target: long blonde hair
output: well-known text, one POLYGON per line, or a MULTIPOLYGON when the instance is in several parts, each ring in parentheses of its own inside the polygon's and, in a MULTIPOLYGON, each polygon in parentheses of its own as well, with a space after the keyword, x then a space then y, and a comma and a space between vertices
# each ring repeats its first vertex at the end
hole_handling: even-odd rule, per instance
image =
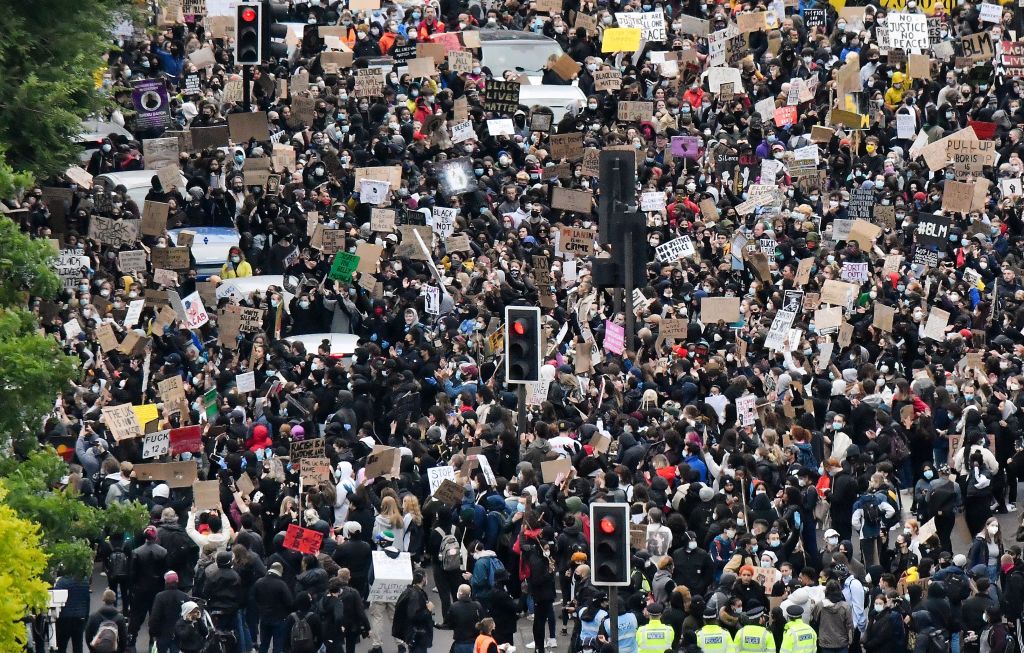
POLYGON ((418 525, 422 525, 423 519, 418 498, 414 495, 407 493, 403 499, 402 507, 402 511, 406 516, 410 517, 412 522, 418 525))
POLYGON ((382 516, 389 522, 391 526, 396 528, 401 527, 404 523, 402 513, 398 506, 396 499, 386 495, 381 502, 379 513, 382 516))

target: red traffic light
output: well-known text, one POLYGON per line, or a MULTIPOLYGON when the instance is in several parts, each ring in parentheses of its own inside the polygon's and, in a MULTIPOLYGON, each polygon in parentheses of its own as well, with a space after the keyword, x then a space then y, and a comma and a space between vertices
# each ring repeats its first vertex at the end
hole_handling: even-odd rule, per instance
POLYGON ((252 22, 256 19, 257 16, 256 11, 250 8, 245 8, 241 13, 241 17, 243 21, 247 23, 252 22))
POLYGON ((604 517, 599 522, 601 531, 606 534, 611 534, 615 533, 617 526, 614 520, 609 517, 604 517))
POLYGON ((522 321, 518 320, 513 323, 513 330, 516 334, 521 336, 525 334, 527 329, 526 324, 522 321))

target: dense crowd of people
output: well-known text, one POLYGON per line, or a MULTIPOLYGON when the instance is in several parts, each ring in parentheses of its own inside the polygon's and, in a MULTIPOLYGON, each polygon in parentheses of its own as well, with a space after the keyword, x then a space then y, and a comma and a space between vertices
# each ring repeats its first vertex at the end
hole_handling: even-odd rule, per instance
POLYGON ((426 652, 440 629, 451 631, 451 653, 570 650, 630 653, 742 652, 1015 653, 1024 603, 1024 558, 1001 514, 1014 513, 1024 461, 1019 408, 1024 372, 1024 288, 1020 281, 1023 92, 1012 57, 1020 9, 979 3, 854 7, 840 3, 603 1, 395 4, 357 9, 324 0, 288 3, 289 21, 309 26, 288 40, 292 55, 256 68, 246 108, 232 42, 212 0, 155 5, 148 28, 117 31, 102 84, 129 136, 110 135, 78 170, 6 203, 11 216, 35 237, 59 240, 63 292, 30 300, 44 330, 81 362, 83 378, 60 397, 40 440, 72 449, 68 489, 89 505, 142 501, 152 516, 142 533, 112 533, 95 547, 108 589, 91 604, 92 579, 63 575, 54 586, 69 596, 54 624, 57 651, 121 653, 148 641, 157 652, 426 652), (597 230, 602 183, 591 152, 631 153, 646 232, 635 294, 598 272, 601 259, 622 249, 597 230), (612 592, 592 579, 590 505, 627 502, 633 526, 631 584, 612 592), (521 395, 505 379, 501 325, 506 306, 541 306, 543 379, 521 395), (549 37, 573 62, 552 55, 540 79, 489 68, 479 30, 527 31, 549 37), (236 228, 240 239, 211 277, 191 260, 168 274, 169 229, 236 228), (487 88, 509 82, 577 87, 586 99, 563 108, 494 104, 487 88), (153 171, 145 201, 85 177, 133 170, 153 171), (164 125, 133 103, 133 85, 159 79, 169 104, 164 125), (166 226, 125 237, 120 229, 152 206, 167 205, 166 226), (444 44, 444 54, 413 76, 408 45, 444 44), (355 349, 303 345, 298 335, 354 333, 355 349), (266 134, 235 141, 239 113, 265 117, 266 134), (147 143, 178 137, 178 156, 153 167, 147 143), (280 276, 255 290, 217 292, 231 281, 280 276), (635 38, 639 15, 645 22, 635 47, 606 52, 613 37, 635 38), (565 206, 565 191, 585 191, 592 208, 565 206), (214 128, 230 126, 233 141, 207 143, 214 128), (177 164, 185 185, 167 182, 165 164, 177 164), (129 265, 128 251, 144 251, 144 265, 129 265), (623 329, 631 306, 637 332, 623 329), (524 622, 533 642, 515 640, 524 622))

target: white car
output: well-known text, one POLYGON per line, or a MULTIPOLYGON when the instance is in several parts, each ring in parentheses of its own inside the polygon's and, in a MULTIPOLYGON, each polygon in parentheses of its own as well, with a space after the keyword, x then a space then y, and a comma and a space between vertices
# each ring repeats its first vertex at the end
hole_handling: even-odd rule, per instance
POLYGON ((217 275, 228 258, 229 250, 240 243, 240 234, 236 229, 227 227, 185 227, 178 229, 168 231, 172 242, 176 245, 181 231, 189 231, 195 234, 192 244, 191 252, 196 264, 197 275, 200 280, 204 280, 212 275, 217 275))
MULTIPOLYGON (((146 197, 152 187, 152 179, 157 173, 153 170, 136 170, 101 174, 94 177, 94 184, 100 183, 108 192, 112 192, 115 187, 119 185, 125 186, 128 197, 134 201, 141 211, 146 197)), ((179 189, 183 192, 187 185, 187 181, 184 175, 180 175, 179 189)))
POLYGON ((285 289, 284 275, 256 275, 254 276, 229 279, 224 279, 217 285, 216 292, 218 299, 232 295, 242 298, 246 297, 255 292, 262 294, 271 286, 275 286, 279 288, 285 303, 286 311, 294 295, 285 289))
POLYGON ((306 352, 315 354, 318 350, 322 341, 330 340, 330 357, 335 358, 344 358, 352 356, 358 343, 358 335, 342 333, 316 333, 314 334, 295 335, 283 339, 289 343, 301 342, 305 348, 306 352))

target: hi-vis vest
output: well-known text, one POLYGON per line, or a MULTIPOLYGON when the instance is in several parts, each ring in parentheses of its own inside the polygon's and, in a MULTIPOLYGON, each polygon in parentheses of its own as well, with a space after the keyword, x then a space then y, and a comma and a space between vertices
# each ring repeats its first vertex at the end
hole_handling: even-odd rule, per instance
POLYGON ((767 653, 775 650, 774 638, 770 632, 762 626, 756 625, 748 625, 741 628, 736 634, 734 640, 734 645, 736 653, 767 653))
POLYGON ((672 648, 674 637, 674 629, 670 626, 664 625, 657 619, 652 618, 648 624, 638 629, 636 637, 638 648, 638 653, 665 653, 665 651, 672 648))
POLYGON ((596 640, 598 635, 600 626, 602 622, 609 614, 603 610, 597 610, 592 619, 588 621, 580 620, 580 643, 587 645, 596 640))
POLYGON ((496 644, 496 641, 491 635, 479 634, 474 643, 474 653, 486 653, 492 643, 496 644))
POLYGON ((710 624, 704 626, 696 633, 697 643, 702 653, 731 653, 733 646, 733 639, 730 633, 717 624, 710 624))
POLYGON ((783 639, 780 653, 815 653, 817 650, 817 635, 813 628, 801 620, 795 620, 787 623, 784 630, 783 639))

